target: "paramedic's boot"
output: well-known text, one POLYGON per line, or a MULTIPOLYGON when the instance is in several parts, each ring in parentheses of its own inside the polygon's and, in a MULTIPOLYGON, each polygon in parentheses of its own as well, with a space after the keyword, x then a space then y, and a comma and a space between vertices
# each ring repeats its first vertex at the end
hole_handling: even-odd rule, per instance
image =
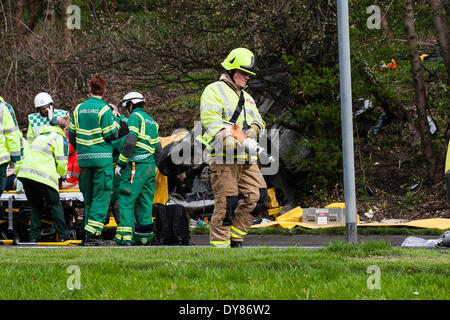
POLYGON ((230 241, 230 247, 233 248, 242 248, 242 241, 230 241))
POLYGON ((145 225, 135 224, 135 231, 133 237, 133 242, 138 245, 150 245, 153 243, 155 235, 154 231, 153 224, 145 225))

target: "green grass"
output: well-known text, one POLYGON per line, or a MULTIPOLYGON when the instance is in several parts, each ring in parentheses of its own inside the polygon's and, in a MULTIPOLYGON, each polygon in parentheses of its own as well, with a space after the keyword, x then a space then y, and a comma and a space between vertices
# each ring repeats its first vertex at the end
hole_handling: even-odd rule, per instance
POLYGON ((370 242, 354 245, 335 241, 326 248, 317 250, 260 248, 228 249, 220 248, 172 248, 168 247, 122 248, 21 249, 5 248, 0 249, 0 299, 87 299, 117 299, 211 300, 220 299, 230 300, 279 299, 283 300, 312 299, 448 299, 450 268, 449 252, 445 250, 417 250, 394 248, 383 242, 370 242), (66 284, 72 274, 67 272, 67 268, 72 265, 79 266, 81 289, 69 290, 66 284), (371 274, 367 273, 368 267, 375 265, 380 269, 380 289, 368 289, 367 282, 371 274))

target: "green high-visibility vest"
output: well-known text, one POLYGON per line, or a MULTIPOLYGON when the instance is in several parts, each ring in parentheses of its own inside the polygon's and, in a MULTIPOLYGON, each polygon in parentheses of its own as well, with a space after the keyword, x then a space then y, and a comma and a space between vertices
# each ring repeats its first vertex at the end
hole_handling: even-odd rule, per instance
POLYGON ((159 130, 159 126, 150 115, 145 112, 143 108, 135 108, 129 118, 128 117, 127 123, 129 130, 129 135, 132 134, 137 137, 137 142, 132 154, 128 157, 122 151, 117 162, 120 165, 124 165, 129 162, 143 162, 154 163, 154 159, 153 155, 155 151, 160 143, 160 139, 158 131, 159 130))
POLYGON ((112 166, 112 162, 113 158, 112 153, 113 151, 111 142, 105 141, 105 138, 115 133, 120 127, 119 123, 115 121, 111 108, 106 102, 96 97, 92 97, 76 107, 74 111, 70 124, 69 131, 76 136, 76 149, 79 167, 97 167, 112 166))
MULTIPOLYGON (((48 117, 44 117, 38 112, 28 115, 28 121, 29 123, 27 133, 27 138, 28 142, 32 142, 35 137, 39 135, 39 130, 42 126, 49 125, 50 125, 50 120, 48 117)), ((54 112, 54 117, 69 116, 68 112, 64 110, 55 109, 54 112)))

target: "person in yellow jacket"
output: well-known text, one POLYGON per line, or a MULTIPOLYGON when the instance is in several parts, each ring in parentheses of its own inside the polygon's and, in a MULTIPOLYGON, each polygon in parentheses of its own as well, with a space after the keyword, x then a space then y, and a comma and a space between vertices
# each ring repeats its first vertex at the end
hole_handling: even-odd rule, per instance
POLYGON ((445 171, 445 180, 447 192, 447 199, 450 206, 450 140, 449 143, 446 156, 445 171))
POLYGON ((218 247, 241 247, 243 239, 258 213, 263 209, 267 198, 267 185, 256 162, 246 154, 237 152, 239 144, 226 128, 224 121, 235 123, 253 139, 257 139, 265 128, 265 123, 260 114, 253 98, 245 90, 250 76, 255 74, 255 58, 252 52, 245 48, 238 48, 231 51, 221 64, 227 73, 221 75, 220 80, 210 84, 203 91, 200 103, 200 113, 202 125, 206 131, 200 139, 206 146, 210 153, 211 159, 211 183, 214 193, 215 205, 213 214, 210 224, 210 245, 218 247), (243 201, 238 203, 239 193, 243 195, 243 201), (231 150, 232 160, 227 156, 231 150))
POLYGON ((0 96, 0 197, 5 189, 7 181, 7 167, 14 168, 20 159, 21 145, 22 134, 18 126, 15 114, 13 108, 0 96))
POLYGON ((32 207, 30 219, 30 229, 29 236, 31 242, 36 242, 40 240, 41 234, 41 219, 45 211, 44 202, 48 206, 55 228, 59 236, 59 241, 64 241, 70 239, 69 231, 65 222, 64 213, 59 194, 59 177, 65 177, 67 170, 68 154, 69 146, 65 131, 69 125, 69 118, 64 116, 57 119, 55 126, 42 126, 39 131, 39 134, 25 152, 23 161, 18 165, 16 170, 18 179, 23 185, 27 199, 32 207))

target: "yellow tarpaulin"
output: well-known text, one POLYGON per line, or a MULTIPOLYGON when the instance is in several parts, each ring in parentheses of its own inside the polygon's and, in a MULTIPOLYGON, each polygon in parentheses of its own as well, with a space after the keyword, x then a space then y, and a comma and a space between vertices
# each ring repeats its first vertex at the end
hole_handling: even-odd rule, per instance
MULTIPOLYGON (((315 229, 337 227, 334 225, 325 225, 319 226, 304 222, 303 221, 303 209, 298 206, 284 214, 279 216, 273 221, 256 225, 252 225, 251 228, 263 228, 276 226, 289 229, 296 227, 301 227, 311 229, 315 229)), ((358 215, 357 224, 358 227, 400 227, 433 228, 445 230, 446 229, 450 229, 450 219, 440 218, 434 218, 417 220, 400 223, 361 223, 358 215)), ((345 203, 332 203, 324 208, 345 208, 345 203)))
MULTIPOLYGON (((432 228, 439 229, 443 230, 450 229, 450 219, 440 218, 431 218, 429 219, 424 219, 411 221, 403 223, 358 223, 357 226, 360 227, 405 227, 428 228, 432 228)), ((315 229, 335 227, 336 226, 317 226, 302 222, 273 221, 272 222, 262 223, 263 224, 252 225, 251 228, 262 228, 274 226, 277 226, 290 229, 296 227, 301 227, 309 229, 315 229)))
POLYGON ((358 227, 394 227, 401 226, 421 228, 433 228, 445 230, 446 229, 450 229, 450 219, 442 218, 432 218, 428 219, 423 219, 410 221, 402 223, 368 223, 358 224, 358 227))

